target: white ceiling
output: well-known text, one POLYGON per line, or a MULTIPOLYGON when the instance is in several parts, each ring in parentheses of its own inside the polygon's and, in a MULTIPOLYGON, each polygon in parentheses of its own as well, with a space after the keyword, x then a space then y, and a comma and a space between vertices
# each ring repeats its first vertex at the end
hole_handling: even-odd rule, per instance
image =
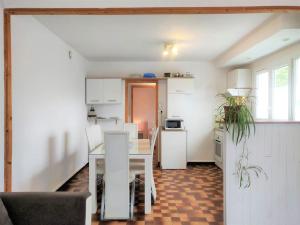
POLYGON ((300 41, 300 13, 290 13, 278 14, 273 16, 242 39, 221 55, 214 62, 220 67, 228 67, 232 66, 248 64, 260 58, 293 44, 300 41))
POLYGON ((273 14, 229 14, 227 15, 154 15, 132 16, 35 16, 39 21, 81 53, 85 57, 90 60, 105 61, 156 61, 164 59, 162 55, 164 41, 175 41, 178 47, 179 53, 173 60, 187 61, 206 60, 210 60, 214 59, 258 26, 273 14))

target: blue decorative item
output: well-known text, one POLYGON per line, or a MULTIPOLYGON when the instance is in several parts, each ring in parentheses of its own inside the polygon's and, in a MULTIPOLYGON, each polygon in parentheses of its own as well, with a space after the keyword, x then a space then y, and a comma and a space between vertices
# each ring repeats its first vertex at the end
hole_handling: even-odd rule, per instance
POLYGON ((156 75, 153 73, 144 73, 144 78, 156 78, 156 75))

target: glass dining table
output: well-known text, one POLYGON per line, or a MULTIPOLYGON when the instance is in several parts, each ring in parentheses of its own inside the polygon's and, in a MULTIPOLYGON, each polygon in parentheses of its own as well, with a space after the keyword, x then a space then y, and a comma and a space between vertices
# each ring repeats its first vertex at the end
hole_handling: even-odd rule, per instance
MULTIPOLYGON (((129 159, 139 159, 144 160, 145 169, 145 177, 144 188, 145 192, 144 199, 145 197, 144 204, 144 210, 145 214, 151 214, 151 187, 152 165, 152 161, 151 159, 152 155, 150 149, 150 139, 136 139, 129 142, 129 159)), ((96 178, 97 180, 96 167, 97 163, 95 162, 99 159, 104 159, 105 155, 105 145, 102 144, 97 148, 89 153, 89 191, 92 197, 92 213, 96 213, 97 209, 97 183, 96 178)))

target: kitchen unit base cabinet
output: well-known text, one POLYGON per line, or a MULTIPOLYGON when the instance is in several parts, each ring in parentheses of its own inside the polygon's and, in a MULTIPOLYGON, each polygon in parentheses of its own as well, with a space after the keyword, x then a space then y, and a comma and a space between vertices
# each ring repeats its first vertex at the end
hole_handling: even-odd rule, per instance
POLYGON ((162 131, 161 134, 161 168, 164 169, 186 169, 187 163, 187 155, 186 151, 187 145, 187 132, 185 131, 162 131))

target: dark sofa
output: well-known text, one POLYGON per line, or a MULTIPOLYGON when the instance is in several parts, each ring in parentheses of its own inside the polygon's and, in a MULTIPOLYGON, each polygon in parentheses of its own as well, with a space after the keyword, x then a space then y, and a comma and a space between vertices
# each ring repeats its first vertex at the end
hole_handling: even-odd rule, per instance
POLYGON ((14 225, 85 225, 91 223, 90 202, 88 201, 90 194, 88 193, 55 192, 48 193, 42 192, 38 193, 32 192, 25 193, 19 192, 14 193, 0 193, 0 197, 13 224, 14 225))

